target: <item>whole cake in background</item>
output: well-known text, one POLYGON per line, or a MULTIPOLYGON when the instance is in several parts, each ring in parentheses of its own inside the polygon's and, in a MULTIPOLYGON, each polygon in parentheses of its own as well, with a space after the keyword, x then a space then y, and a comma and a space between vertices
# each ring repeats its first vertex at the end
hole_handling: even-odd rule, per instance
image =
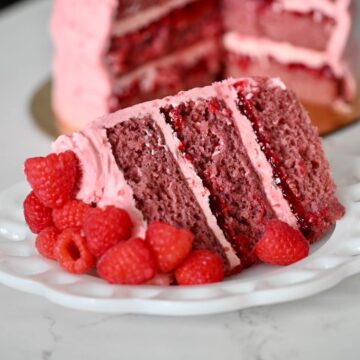
POLYGON ((57 118, 64 130, 81 128, 94 117, 117 110, 142 101, 158 98, 197 86, 202 86, 227 76, 267 75, 280 77, 305 101, 339 108, 354 99, 356 91, 355 81, 346 58, 351 58, 352 54, 345 55, 351 32, 351 0, 136 0, 132 1, 110 0, 96 1, 78 0, 70 5, 68 0, 54 0, 54 6, 51 27, 54 50, 52 105, 57 118))
POLYGON ((122 252, 126 251, 122 247, 141 247, 143 242, 126 240, 130 237, 144 240, 160 252, 158 268, 172 270, 175 265, 162 267, 164 260, 183 253, 183 241, 188 249, 207 251, 215 255, 227 275, 261 261, 283 265, 291 263, 307 255, 308 244, 321 238, 345 212, 335 196, 335 186, 318 136, 308 116, 294 94, 277 78, 255 78, 230 79, 202 88, 197 88, 158 100, 142 103, 104 116, 92 122, 81 131, 59 137, 53 144, 54 153, 45 158, 35 158, 25 161, 25 172, 34 191, 24 203, 43 202, 37 206, 25 206, 25 215, 30 226, 36 226, 35 232, 40 232, 37 243, 45 241, 46 256, 59 260, 71 272, 78 261, 87 261, 90 267, 94 265, 93 256, 100 258, 97 264, 112 263, 111 269, 118 271, 117 260, 124 266, 122 252), (121 245, 114 244, 110 230, 118 231, 112 211, 122 211, 119 222, 128 224, 117 239, 121 245), (58 235, 57 255, 49 254, 48 237, 54 244, 58 235), (179 234, 168 226, 187 231, 179 234), (91 255, 85 256, 88 245, 91 255), (173 243, 169 248, 164 245, 169 242, 173 243), (42 222, 41 212, 45 214, 42 222), (75 246, 79 251, 71 250, 75 246))

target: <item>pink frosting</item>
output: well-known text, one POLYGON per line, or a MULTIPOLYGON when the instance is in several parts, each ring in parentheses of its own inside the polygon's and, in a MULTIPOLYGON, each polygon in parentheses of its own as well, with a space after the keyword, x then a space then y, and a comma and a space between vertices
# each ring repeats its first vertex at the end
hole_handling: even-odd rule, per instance
POLYGON ((349 8, 351 0, 338 0, 334 1, 324 0, 278 0, 282 8, 290 11, 305 12, 316 11, 334 19, 336 23, 336 25, 328 45, 326 53, 327 61, 331 64, 338 63, 342 58, 349 35, 351 24, 351 20, 349 8))
POLYGON ((89 127, 82 131, 75 133, 71 136, 62 135, 53 144, 53 151, 57 153, 70 150, 75 152, 81 164, 82 176, 82 180, 77 198, 89 204, 96 203, 101 207, 108 205, 113 205, 128 211, 134 223, 134 236, 144 237, 146 224, 140 211, 136 208, 132 190, 125 180, 123 174, 119 169, 114 159, 110 145, 106 138, 106 130, 102 127, 89 127))
POLYGON ((83 127, 89 119, 108 112, 107 100, 111 93, 111 79, 103 61, 111 30, 112 21, 118 0, 103 0, 99 1, 89 0, 78 0, 71 3, 67 0, 55 0, 53 14, 50 25, 54 48, 53 75, 53 85, 52 102, 55 113, 60 120, 70 127, 83 127))
MULTIPOLYGON (((179 141, 170 127, 164 120, 159 109, 167 104, 177 105, 191 100, 210 98, 218 95, 225 100, 228 107, 232 110, 236 126, 240 129, 243 142, 251 161, 261 180, 266 195, 277 216, 291 225, 296 226, 296 220, 287 202, 282 196, 280 189, 274 184, 272 170, 260 148, 257 142, 249 121, 238 110, 235 102, 236 94, 232 85, 235 80, 231 79, 203 88, 198 88, 169 97, 136 105, 102 117, 94 121, 85 129, 70 136, 61 136, 53 143, 53 150, 58 153, 70 149, 76 153, 80 161, 83 171, 82 180, 77 197, 88 203, 96 202, 99 206, 114 205, 127 209, 134 220, 136 235, 143 236, 146 225, 142 215, 136 208, 132 190, 125 180, 115 161, 106 136, 105 128, 109 128, 132 117, 143 117, 149 114, 163 132, 167 147, 177 161, 182 172, 207 219, 208 225, 212 230, 225 250, 232 268, 239 264, 239 259, 226 239, 210 209, 209 202, 209 193, 196 173, 193 167, 178 150, 179 141)), ((268 86, 286 89, 284 84, 278 79, 269 80, 268 86)), ((255 80, 248 79, 249 84, 255 80)))

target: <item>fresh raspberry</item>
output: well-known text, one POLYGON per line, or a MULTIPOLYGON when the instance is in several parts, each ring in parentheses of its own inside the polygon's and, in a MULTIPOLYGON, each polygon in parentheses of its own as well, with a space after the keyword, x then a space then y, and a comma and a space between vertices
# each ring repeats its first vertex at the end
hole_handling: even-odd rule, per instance
POLYGON ((108 250, 99 260, 97 266, 97 270, 100 277, 111 283, 120 284, 128 284, 130 285, 141 284, 153 278, 156 273, 156 260, 151 250, 146 242, 139 238, 135 238, 121 242, 108 250))
POLYGON ((74 228, 70 228, 65 230, 59 235, 58 240, 55 247, 55 251, 56 257, 60 265, 64 268, 69 272, 77 274, 82 274, 88 272, 95 264, 95 259, 89 250, 87 244, 86 239, 81 233, 80 229, 74 228))
POLYGON ((75 227, 83 227, 83 223, 84 217, 85 212, 90 206, 81 201, 77 200, 70 200, 61 208, 53 210, 52 215, 54 225, 60 230, 64 230, 68 228, 75 227))
POLYGON ((128 213, 124 210, 112 206, 108 206, 104 208, 90 208, 85 212, 84 221, 84 232, 88 242, 89 249, 94 256, 98 257, 105 253, 105 251, 119 242, 127 239, 131 236, 133 224, 128 213))
POLYGON ((25 220, 29 227, 32 232, 36 234, 40 233, 44 229, 52 224, 52 215, 51 217, 52 210, 42 204, 32 190, 26 198, 23 204, 24 214, 25 220))
POLYGON ((270 220, 266 225, 264 234, 255 247, 255 252, 259 259, 265 263, 276 265, 289 265, 307 256, 309 252, 309 245, 307 241, 301 233, 287 224, 279 220, 270 220))
POLYGON ((175 274, 178 285, 196 285, 212 283, 222 281, 224 278, 224 268, 223 263, 219 256, 207 250, 193 250, 190 254, 186 260, 175 270, 175 274))
POLYGON ((35 244, 36 248, 41 255, 50 259, 56 260, 55 252, 55 248, 58 238, 59 233, 57 229, 53 226, 50 226, 41 231, 38 235, 36 239, 35 244))
POLYGON ((38 157, 27 159, 25 162, 25 175, 34 192, 41 202, 48 207, 55 208, 62 207, 72 196, 76 183, 78 162, 75 154, 71 151, 67 151, 58 155, 56 154, 51 154, 46 157, 38 157))
POLYGON ((161 272, 166 273, 171 271, 181 263, 191 251, 194 236, 188 230, 176 228, 167 224, 159 222, 153 222, 148 227, 146 234, 146 240, 153 250, 156 256, 159 269, 161 272))

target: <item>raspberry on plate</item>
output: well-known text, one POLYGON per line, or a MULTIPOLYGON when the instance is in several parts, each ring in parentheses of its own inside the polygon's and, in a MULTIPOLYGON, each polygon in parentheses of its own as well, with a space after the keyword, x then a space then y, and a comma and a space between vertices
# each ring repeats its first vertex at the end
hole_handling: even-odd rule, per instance
POLYGON ((75 227, 82 227, 83 225, 84 216, 85 212, 90 206, 82 201, 76 200, 70 200, 61 208, 53 210, 52 215, 54 225, 60 230, 64 230, 68 228, 75 227))
POLYGON ((49 226, 41 231, 38 235, 35 242, 35 246, 38 251, 41 255, 50 259, 56 260, 55 250, 55 246, 58 240, 59 231, 53 226, 49 226))
POLYGON ((44 229, 51 225, 52 225, 52 210, 42 204, 33 191, 26 197, 23 204, 24 214, 25 220, 29 227, 32 232, 36 234, 40 233, 44 229))
POLYGON ((112 206, 108 206, 104 208, 88 208, 85 213, 84 220, 84 231, 88 244, 90 252, 97 257, 101 256, 107 250, 121 241, 126 240, 131 236, 133 224, 128 213, 124 210, 112 206))
POLYGON ((97 268, 98 275, 110 283, 119 284, 127 284, 132 285, 141 284, 151 279, 155 276, 157 268, 156 264, 156 260, 148 244, 143 240, 139 238, 134 238, 127 241, 121 242, 108 250, 98 261, 97 268))
POLYGON ((60 265, 69 272, 77 274, 81 274, 86 273, 95 265, 95 259, 89 250, 87 245, 86 238, 82 235, 80 230, 75 228, 70 228, 65 230, 59 235, 58 240, 55 247, 55 251, 56 257, 60 265))
POLYGON ((30 158, 25 161, 24 167, 25 175, 35 194, 44 205, 51 208, 58 208, 63 206, 72 196, 76 183, 78 162, 75 154, 71 151, 67 151, 59 154, 51 154, 45 157, 38 157, 30 158))
POLYGON ((190 252, 191 250, 194 237, 192 233, 184 229, 178 229, 165 223, 157 222, 153 222, 148 227, 146 234, 146 240, 153 250, 156 256, 159 270, 164 273, 171 271, 183 261, 190 252))
POLYGON ((307 256, 309 252, 309 244, 300 231, 293 228, 287 224, 279 220, 270 220, 266 226, 264 234, 255 247, 255 252, 259 259, 265 263, 276 265, 288 265, 300 260, 307 256))
POLYGON ((175 275, 178 285, 197 285, 218 282, 222 281, 224 278, 224 268, 222 260, 215 254, 207 250, 193 250, 190 254, 186 260, 175 270, 175 275))

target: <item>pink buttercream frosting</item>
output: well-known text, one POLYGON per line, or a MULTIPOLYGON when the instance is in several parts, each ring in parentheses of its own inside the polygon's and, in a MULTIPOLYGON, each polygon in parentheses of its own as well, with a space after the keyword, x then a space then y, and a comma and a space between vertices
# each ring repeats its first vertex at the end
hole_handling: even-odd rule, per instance
POLYGON ((50 25, 51 33, 54 46, 53 77, 52 104, 57 117, 67 126, 82 128, 89 119, 108 112, 108 106, 107 102, 112 88, 110 75, 104 63, 104 58, 111 31, 112 20, 118 4, 118 0, 105 0, 99 1, 87 0, 75 1, 70 4, 68 0, 56 0, 54 3, 53 14, 50 25))
MULTIPOLYGON (((61 136, 53 143, 53 151, 58 153, 70 149, 76 153, 80 161, 83 174, 77 198, 89 203, 96 203, 100 206, 113 205, 124 208, 130 213, 134 221, 136 235, 143 236, 146 224, 141 213, 136 207, 132 190, 125 180, 114 159, 106 134, 106 129, 133 117, 143 117, 149 114, 163 132, 167 147, 177 161, 182 172, 189 186, 207 219, 208 225, 212 230, 225 250, 231 266, 235 268, 239 263, 239 259, 225 237, 210 209, 209 202, 209 191, 205 188, 190 162, 186 160, 178 149, 179 141, 171 128, 164 120, 159 108, 169 104, 176 106, 183 102, 199 99, 204 99, 219 96, 225 100, 226 104, 233 113, 235 124, 240 130, 243 143, 255 170, 258 174, 268 200, 278 217, 293 226, 297 226, 295 217, 292 213, 288 203, 283 197, 279 188, 274 184, 272 170, 260 148, 251 127, 250 121, 238 111, 235 101, 237 95, 232 85, 235 80, 231 79, 203 88, 197 88, 186 92, 180 93, 176 96, 139 104, 102 117, 96 120, 83 130, 70 136, 61 136)), ((278 79, 269 80, 268 86, 286 89, 284 84, 278 79)), ((254 82, 250 78, 248 82, 254 82)))
MULTIPOLYGON (((284 42, 278 42, 263 38, 258 38, 249 36, 241 35, 235 32, 228 32, 223 37, 223 42, 224 46, 227 50, 236 54, 245 55, 249 56, 253 58, 264 59, 270 57, 274 59, 278 62, 285 65, 293 63, 300 63, 305 65, 310 68, 318 69, 328 65, 335 76, 344 80, 345 89, 345 96, 346 100, 354 98, 356 93, 356 84, 353 75, 350 71, 348 66, 342 59, 330 61, 331 57, 325 52, 317 51, 312 49, 300 47, 284 42)), ((345 103, 340 97, 334 105, 345 103)))
POLYGON ((89 127, 83 131, 75 133, 70 136, 61 135, 53 145, 54 152, 59 153, 67 150, 71 150, 75 152, 81 164, 82 178, 80 188, 76 197, 89 204, 96 203, 101 207, 109 205, 113 205, 128 211, 134 223, 134 236, 144 236, 146 224, 140 211, 136 208, 132 190, 125 180, 123 174, 119 169, 114 159, 110 145, 107 140, 105 127, 89 127))
POLYGON ((331 64, 338 62, 342 58, 349 35, 350 32, 351 22, 349 7, 351 3, 351 0, 338 0, 334 1, 324 0, 277 0, 273 6, 286 10, 306 13, 311 12, 315 12, 316 16, 326 15, 334 20, 336 24, 328 44, 326 52, 327 61, 331 64))

